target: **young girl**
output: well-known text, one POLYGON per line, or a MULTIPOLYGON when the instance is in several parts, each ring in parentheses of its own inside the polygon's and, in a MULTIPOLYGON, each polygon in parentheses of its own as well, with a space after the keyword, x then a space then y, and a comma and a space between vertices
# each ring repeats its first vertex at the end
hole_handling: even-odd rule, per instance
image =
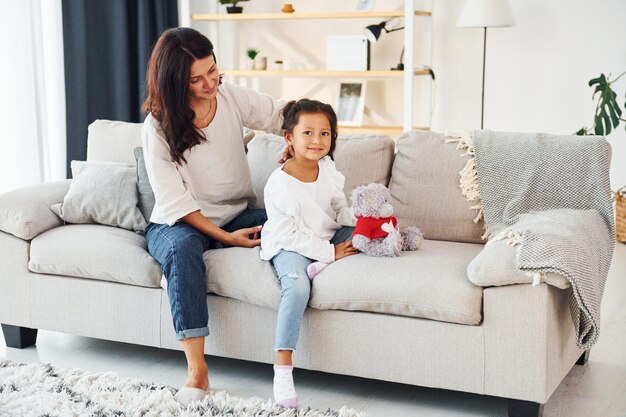
POLYGON ((276 353, 274 384, 274 398, 280 404, 287 407, 299 407, 292 377, 292 353, 296 347, 302 318, 309 299, 311 284, 306 270, 313 262, 330 263, 358 252, 349 241, 353 228, 356 223, 356 218, 348 206, 343 190, 345 178, 336 168, 331 158, 337 135, 337 116, 330 105, 307 99, 289 102, 282 110, 284 137, 294 156, 272 173, 264 189, 265 203, 268 219, 262 230, 261 243, 261 258, 272 262, 281 287, 281 300, 278 312, 275 349, 276 353))

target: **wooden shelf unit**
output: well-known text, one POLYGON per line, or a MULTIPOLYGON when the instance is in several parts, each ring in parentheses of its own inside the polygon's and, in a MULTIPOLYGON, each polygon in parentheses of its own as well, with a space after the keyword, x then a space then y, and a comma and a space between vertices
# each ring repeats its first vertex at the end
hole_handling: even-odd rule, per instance
MULTIPOLYGON (((206 21, 222 21, 235 20, 244 21, 267 20, 302 20, 306 19, 310 20, 317 19, 349 19, 386 18, 403 17, 406 15, 402 9, 397 11, 347 12, 313 13, 301 13, 297 12, 291 13, 252 13, 230 14, 191 14, 191 20, 206 21)), ((431 12, 414 10, 414 16, 431 16, 431 12)))
MULTIPOLYGON (((367 133, 376 133, 383 134, 394 137, 398 137, 404 133, 405 129, 401 126, 370 125, 364 125, 362 126, 338 126, 339 135, 340 134, 367 133)), ((430 130, 430 126, 413 126, 413 130, 430 130)))
MULTIPOLYGON (((271 21, 347 19, 381 19, 404 18, 404 64, 406 68, 414 68, 414 42, 416 17, 427 18, 433 17, 431 11, 423 10, 415 10, 414 0, 405 0, 403 10, 371 11, 307 12, 281 13, 251 13, 245 12, 241 14, 211 13, 189 13, 189 0, 183 0, 181 10, 187 11, 186 16, 190 17, 189 23, 193 21, 205 21, 217 23, 228 21, 237 21, 243 23, 247 21, 271 21)), ((382 133, 397 137, 405 131, 413 129, 426 130, 431 128, 424 126, 415 126, 413 122, 414 116, 413 112, 414 78, 418 76, 429 76, 431 71, 423 69, 415 69, 411 71, 378 70, 362 71, 297 70, 296 70, 265 70, 227 69, 222 71, 224 75, 238 77, 289 78, 307 77, 328 78, 403 79, 403 108, 402 126, 341 126, 341 133, 354 133, 361 132, 382 133)), ((432 39, 432 22, 430 22, 429 38, 432 39)), ((210 9, 213 12, 218 9, 210 9)))
MULTIPOLYGON (((248 77, 314 77, 343 78, 402 78, 404 75, 404 71, 392 70, 347 71, 311 70, 241 70, 228 69, 220 71, 225 75, 248 77)), ((430 75, 429 70, 414 70, 414 76, 419 76, 430 75)))

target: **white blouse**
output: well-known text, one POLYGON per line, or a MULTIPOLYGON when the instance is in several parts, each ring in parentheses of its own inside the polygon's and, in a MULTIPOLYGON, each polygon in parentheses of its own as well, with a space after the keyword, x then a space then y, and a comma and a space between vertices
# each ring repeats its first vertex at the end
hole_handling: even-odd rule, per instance
POLYGON ((156 201, 150 222, 173 225, 181 218, 194 211, 200 210, 202 214, 218 226, 222 226, 232 220, 247 207, 248 199, 254 197, 249 168, 247 162, 243 137, 243 127, 280 134, 282 119, 279 112, 285 105, 285 101, 275 101, 270 97, 237 85, 224 83, 218 87, 216 115, 214 119, 203 131, 207 140, 187 150, 183 154, 187 162, 179 165, 171 160, 168 144, 158 122, 151 114, 147 116, 142 129, 142 144, 148 177, 154 192, 156 201))
POLYGON ((334 261, 334 246, 329 241, 341 226, 354 226, 357 222, 352 210, 348 205, 343 190, 345 178, 336 168, 330 157, 326 156, 319 161, 319 174, 315 182, 308 183, 300 181, 283 171, 283 165, 276 169, 269 178, 264 190, 264 197, 268 220, 264 225, 261 234, 261 259, 270 260, 281 250, 293 251, 314 260, 330 263, 334 261))

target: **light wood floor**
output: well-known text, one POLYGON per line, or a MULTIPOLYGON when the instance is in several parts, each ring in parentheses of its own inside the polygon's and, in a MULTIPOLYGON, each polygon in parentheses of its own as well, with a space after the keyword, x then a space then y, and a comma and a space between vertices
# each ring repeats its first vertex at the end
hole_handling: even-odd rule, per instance
MULTIPOLYGON (((626 417, 626 245, 617 243, 616 249, 603 300, 601 335, 598 344, 593 347, 588 365, 574 367, 552 396, 545 408, 544 417, 626 417)), ((367 412, 372 416, 389 417, 427 416, 432 417, 487 416, 506 416, 506 402, 500 398, 418 387, 309 371, 295 370, 295 380, 301 404, 315 408, 339 408, 344 405, 367 412)), ((91 371, 114 371, 124 376, 141 378, 168 384, 177 388, 185 380, 185 360, 181 352, 106 341, 45 331, 40 331, 37 346, 21 350, 6 347, 3 338, 0 344, 0 357, 26 362, 48 362, 65 369, 79 368, 91 371)), ((256 396, 268 399, 272 394, 272 369, 270 365, 212 357, 208 357, 212 388, 225 390, 234 395, 245 397, 256 396)))

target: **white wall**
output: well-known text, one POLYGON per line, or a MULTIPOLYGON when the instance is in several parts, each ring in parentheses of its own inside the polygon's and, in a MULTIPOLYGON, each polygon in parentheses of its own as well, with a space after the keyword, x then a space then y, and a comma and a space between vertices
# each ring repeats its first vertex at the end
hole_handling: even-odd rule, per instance
MULTIPOLYGON (((517 25, 510 28, 491 28, 488 33, 485 105, 485 129, 516 131, 535 131, 568 134, 591 124, 595 107, 587 82, 601 73, 617 75, 626 70, 626 23, 626 0, 509 0, 517 25)), ((437 76, 436 103, 431 126, 436 131, 473 129, 480 127, 480 103, 482 68, 482 29, 456 28, 456 22, 463 0, 433 0, 433 42, 432 65, 437 76)), ((211 32, 207 23, 192 22, 192 26, 210 35, 218 46, 218 61, 223 68, 235 66, 237 59, 245 60, 243 50, 249 46, 258 46, 271 62, 278 58, 299 62, 311 67, 324 68, 326 35, 361 34, 364 26, 379 21, 350 20, 317 20, 313 21, 222 23, 219 30, 211 32)), ((371 110, 366 122, 401 124, 401 80, 369 81, 366 105, 371 110)), ((313 94, 319 99, 333 103, 336 93, 336 81, 318 83, 310 79, 291 79, 282 84, 276 79, 257 79, 251 85, 279 97, 293 98, 313 94)), ((372 48, 372 69, 385 69, 397 63, 402 44, 402 31, 384 35, 372 48)), ((611 172, 613 190, 626 184, 626 132, 622 126, 608 138, 614 148, 611 172)), ((357 0, 291 0, 296 11, 354 10, 357 0)), ((432 63, 428 46, 428 32, 418 21, 416 28, 416 65, 432 63)), ((242 4, 246 12, 272 12, 280 10, 283 0, 253 0, 242 4)), ((400 0, 376 0, 375 8, 381 10, 400 9, 404 3, 400 0)), ((207 0, 191 0, 191 12, 208 12, 207 0)), ((625 103, 626 75, 616 85, 620 105, 625 103)), ((423 109, 416 111, 417 122, 422 123, 429 120, 429 111, 423 109)), ((420 80, 416 86, 426 91, 430 88, 428 80, 420 80)), ((418 103, 424 103, 424 96, 417 95, 418 103)))
MULTIPOLYGON (((509 0, 517 25, 510 28, 493 28, 488 30, 486 84, 485 101, 485 129, 519 131, 537 131, 564 134, 573 133, 583 126, 591 127, 595 105, 591 98, 592 91, 587 82, 601 73, 617 75, 626 70, 626 2, 622 0, 599 0, 592 2, 580 0, 509 0)), ((433 123, 433 130, 476 128, 480 126, 480 95, 482 71, 482 29, 456 28, 455 24, 462 4, 460 0, 434 1, 434 64, 438 77, 437 106, 433 123)), ((626 133, 623 124, 607 138, 613 147, 611 179, 613 190, 626 185, 626 133)), ((626 87, 626 75, 615 86, 620 106, 624 106, 626 87)))

